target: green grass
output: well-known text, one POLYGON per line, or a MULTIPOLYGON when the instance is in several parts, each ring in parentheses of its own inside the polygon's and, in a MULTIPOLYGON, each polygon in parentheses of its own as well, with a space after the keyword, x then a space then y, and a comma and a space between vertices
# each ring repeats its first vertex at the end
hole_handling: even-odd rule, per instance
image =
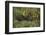
POLYGON ((39 21, 35 22, 37 21, 16 21, 15 19, 13 26, 14 28, 18 28, 22 27, 20 28, 25 27, 40 27, 40 22, 39 21))

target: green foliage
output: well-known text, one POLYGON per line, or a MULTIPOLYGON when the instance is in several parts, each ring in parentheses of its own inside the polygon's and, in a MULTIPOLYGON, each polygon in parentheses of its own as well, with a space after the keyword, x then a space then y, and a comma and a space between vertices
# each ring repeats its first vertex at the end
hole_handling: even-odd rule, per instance
POLYGON ((39 27, 40 25, 40 8, 35 8, 23 7, 13 7, 13 18, 14 16, 13 26, 14 28, 27 27, 39 27))

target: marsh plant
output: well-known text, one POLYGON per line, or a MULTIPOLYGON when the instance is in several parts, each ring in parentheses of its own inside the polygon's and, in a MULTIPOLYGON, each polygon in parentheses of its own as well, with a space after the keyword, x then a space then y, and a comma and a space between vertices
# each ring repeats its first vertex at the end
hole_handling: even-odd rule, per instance
POLYGON ((31 27, 40 27, 40 8, 36 8, 26 7, 13 7, 13 28, 18 28, 31 27))

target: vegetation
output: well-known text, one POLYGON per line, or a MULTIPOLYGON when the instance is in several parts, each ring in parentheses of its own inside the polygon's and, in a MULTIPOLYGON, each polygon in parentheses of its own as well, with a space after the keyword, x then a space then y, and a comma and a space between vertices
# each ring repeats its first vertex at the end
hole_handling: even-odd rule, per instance
POLYGON ((40 8, 35 8, 23 7, 13 7, 13 28, 17 28, 26 27, 40 27, 40 8))

